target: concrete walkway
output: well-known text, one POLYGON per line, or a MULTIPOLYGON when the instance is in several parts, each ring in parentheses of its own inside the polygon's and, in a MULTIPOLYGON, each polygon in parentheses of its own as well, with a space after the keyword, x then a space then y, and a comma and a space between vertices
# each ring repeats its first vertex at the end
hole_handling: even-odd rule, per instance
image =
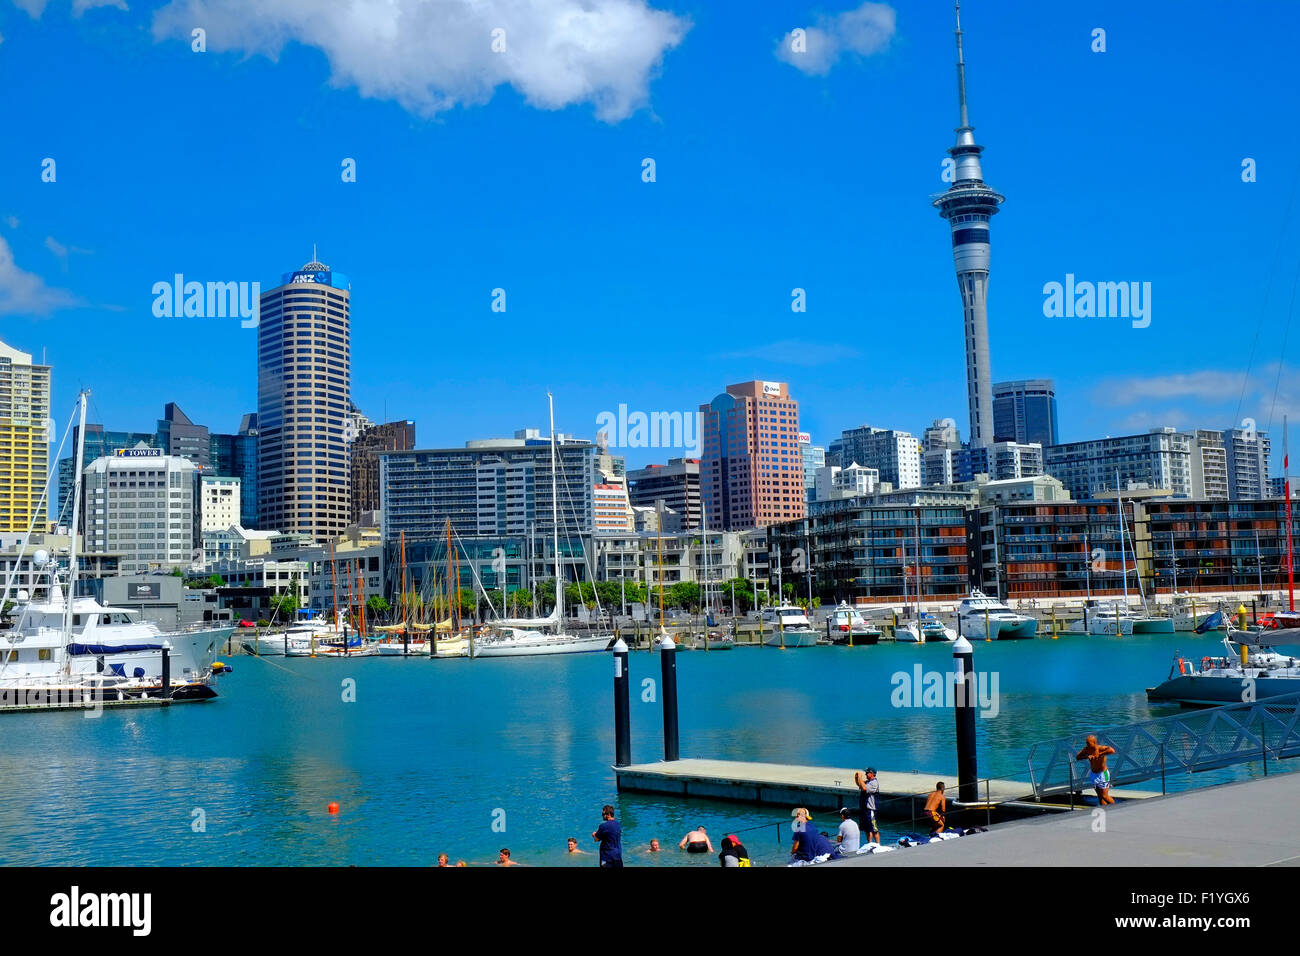
POLYGON ((1169 866, 1300 866, 1300 827, 1295 826, 1300 798, 1300 773, 1288 773, 1108 807, 1103 819, 1091 810, 996 826, 987 832, 941 843, 899 849, 879 855, 865 855, 825 865, 840 866, 1081 866, 1112 867, 1169 866))

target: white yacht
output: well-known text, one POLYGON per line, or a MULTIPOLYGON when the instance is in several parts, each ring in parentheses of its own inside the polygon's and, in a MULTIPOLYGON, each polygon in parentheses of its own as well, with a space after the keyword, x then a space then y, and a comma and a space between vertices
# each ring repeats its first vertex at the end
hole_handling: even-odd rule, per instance
POLYGON ((818 637, 802 608, 792 605, 783 605, 765 609, 762 616, 763 622, 774 629, 765 636, 763 643, 768 646, 781 646, 786 648, 812 646, 818 642, 818 637))
POLYGON ((499 618, 480 636, 475 636, 470 642, 469 653, 472 658, 545 655, 604 651, 613 644, 613 634, 567 634, 564 625, 564 580, 559 539, 558 490, 556 476, 556 439, 552 396, 548 393, 551 434, 551 476, 552 526, 554 538, 556 605, 549 616, 534 618, 499 618))
POLYGON ((102 605, 91 598, 74 598, 69 609, 56 563, 42 550, 32 556, 35 568, 49 577, 44 597, 19 601, 17 622, 10 629, 0 632, 0 689, 33 688, 44 684, 75 685, 86 679, 138 681, 155 684, 162 678, 162 650, 168 649, 173 683, 208 679, 212 662, 220 647, 233 631, 233 627, 206 627, 164 632, 152 623, 140 621, 136 611, 102 605))
POLYGON ((1067 629, 1068 633, 1085 634, 1096 636, 1119 635, 1129 635, 1133 633, 1135 617, 1132 611, 1119 602, 1104 602, 1088 601, 1083 610, 1083 616, 1070 624, 1067 629))
POLYGON ((1032 638, 1036 635, 1037 622, 1034 618, 1016 613, 1000 601, 986 595, 977 588, 958 605, 958 615, 961 622, 961 633, 969 639, 1011 639, 1032 638))
POLYGON ((845 602, 841 602, 833 610, 827 619, 827 636, 832 644, 853 646, 877 644, 881 635, 880 629, 871 624, 862 613, 845 602))
POLYGON ((895 631, 895 639, 900 642, 917 643, 955 642, 958 637, 956 630, 945 626, 938 619, 927 613, 922 612, 920 618, 907 621, 899 625, 895 631))

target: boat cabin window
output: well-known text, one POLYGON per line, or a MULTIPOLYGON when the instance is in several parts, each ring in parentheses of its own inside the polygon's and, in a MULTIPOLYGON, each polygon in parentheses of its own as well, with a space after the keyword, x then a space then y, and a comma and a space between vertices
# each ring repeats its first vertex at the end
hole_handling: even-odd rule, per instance
POLYGON ((17 650, 10 650, 8 653, 8 662, 17 662, 19 658, 19 654, 17 650))
POLYGON ((38 650, 38 659, 42 661, 47 661, 51 659, 51 650, 48 648, 42 648, 38 650))

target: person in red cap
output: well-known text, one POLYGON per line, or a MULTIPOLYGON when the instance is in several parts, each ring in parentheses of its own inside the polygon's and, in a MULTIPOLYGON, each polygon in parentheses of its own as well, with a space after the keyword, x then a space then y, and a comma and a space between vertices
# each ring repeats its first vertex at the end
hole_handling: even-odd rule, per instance
POLYGON ((720 862, 723 867, 750 867, 751 863, 746 849, 735 834, 728 834, 721 842, 721 851, 719 855, 720 862))

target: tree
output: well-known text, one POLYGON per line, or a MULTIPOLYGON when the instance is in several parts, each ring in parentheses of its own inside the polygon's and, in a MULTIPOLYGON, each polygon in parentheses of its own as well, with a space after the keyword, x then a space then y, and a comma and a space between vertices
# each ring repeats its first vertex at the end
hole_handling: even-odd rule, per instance
POLYGON ((373 615, 378 616, 386 614, 392 609, 389 603, 382 595, 371 595, 366 602, 366 609, 373 615))
POLYGON ((457 588, 455 593, 454 604, 462 617, 471 617, 475 614, 477 601, 475 595, 472 591, 461 588, 457 588))
POLYGON ((171 571, 172 576, 180 577, 184 577, 184 574, 181 568, 177 567, 171 571))
POLYGON ((523 616, 532 610, 532 595, 527 589, 517 588, 510 590, 508 599, 509 611, 509 616, 523 616))
POLYGON ((537 586, 537 600, 540 610, 549 610, 554 607, 556 603, 555 580, 552 578, 539 582, 537 586))
POLYGON ((207 586, 213 588, 217 588, 226 586, 226 581, 219 574, 212 574, 207 580, 207 586))
POLYGON ((502 592, 498 589, 488 589, 481 593, 478 602, 478 610, 480 614, 484 618, 494 610, 497 614, 501 614, 503 606, 502 601, 502 592))
POLYGON ((299 602, 296 592, 282 591, 270 600, 270 606, 280 619, 291 619, 299 607, 299 602))
POLYGON ((668 588, 665 594, 665 604, 676 608, 689 609, 698 608, 700 601, 700 589, 697 583, 691 582, 679 582, 668 588))
POLYGON ((754 595, 750 582, 744 578, 733 578, 724 582, 720 588, 724 604, 730 606, 733 601, 738 612, 744 613, 755 606, 754 595))
POLYGON ((787 582, 782 585, 781 592, 784 598, 789 599, 794 595, 794 587, 793 583, 787 582))

